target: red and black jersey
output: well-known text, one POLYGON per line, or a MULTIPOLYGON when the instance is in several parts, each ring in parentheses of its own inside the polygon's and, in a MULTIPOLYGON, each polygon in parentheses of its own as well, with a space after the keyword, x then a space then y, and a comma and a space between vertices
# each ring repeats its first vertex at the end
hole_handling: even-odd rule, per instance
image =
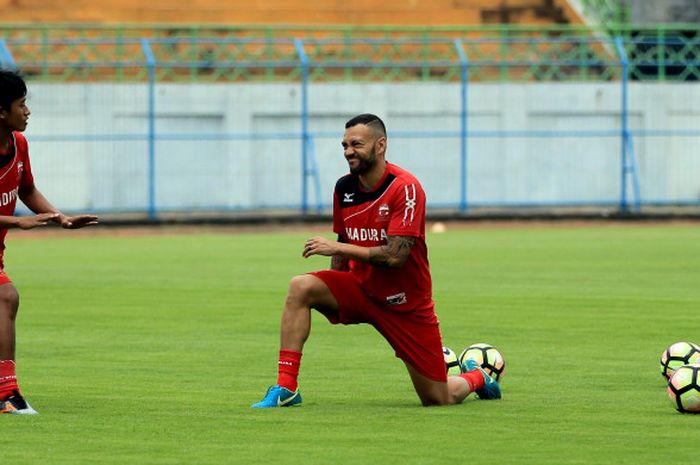
MULTIPOLYGON (((29 159, 28 143, 22 134, 18 132, 13 132, 9 152, 6 154, 0 154, 0 215, 6 216, 10 216, 14 215, 18 194, 20 188, 33 185, 34 182, 29 159)), ((7 229, 0 229, 0 250, 5 250, 4 240, 7 233, 7 229)))
POLYGON ((334 198, 334 231, 347 243, 365 247, 372 247, 386 244, 387 236, 410 236, 416 238, 409 257, 401 268, 377 267, 367 263, 350 260, 350 270, 356 280, 371 298, 401 311, 433 308, 431 279, 425 239, 425 194, 420 184, 414 176, 398 166, 387 163, 387 168, 382 178, 371 192, 363 189, 357 175, 349 174, 339 179, 335 187, 334 198))

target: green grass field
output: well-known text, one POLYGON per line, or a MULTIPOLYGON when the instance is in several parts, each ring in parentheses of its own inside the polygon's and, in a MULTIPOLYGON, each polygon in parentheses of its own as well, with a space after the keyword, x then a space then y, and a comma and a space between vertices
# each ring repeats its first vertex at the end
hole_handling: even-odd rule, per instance
POLYGON ((305 350, 300 381, 305 403, 300 408, 259 411, 249 408, 275 380, 279 317, 290 276, 328 266, 326 257, 300 258, 301 248, 309 232, 209 233, 123 237, 78 232, 56 235, 9 233, 6 268, 21 293, 21 307, 18 322, 18 373, 24 393, 41 415, 34 417, 1 416, 0 427, 6 439, 1 464, 437 464, 650 464, 693 463, 696 459, 700 416, 678 414, 669 403, 657 363, 663 348, 679 340, 700 341, 700 229, 695 225, 594 225, 573 228, 555 224, 504 228, 487 226, 428 235, 437 309, 445 344, 457 351, 476 341, 498 345, 508 362, 501 401, 466 400, 461 406, 421 408, 403 366, 383 339, 368 326, 333 327, 316 313, 305 350))

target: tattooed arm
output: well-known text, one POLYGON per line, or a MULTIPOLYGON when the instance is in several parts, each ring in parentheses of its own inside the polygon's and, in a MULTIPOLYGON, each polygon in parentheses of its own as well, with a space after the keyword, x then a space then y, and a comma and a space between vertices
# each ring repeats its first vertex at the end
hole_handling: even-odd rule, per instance
POLYGON ((388 236, 386 244, 373 247, 363 247, 338 241, 333 241, 320 237, 315 237, 308 240, 304 246, 303 256, 307 258, 313 255, 332 256, 331 269, 344 269, 334 267, 346 265, 348 259, 366 262, 378 267, 401 267, 409 257, 411 249, 415 242, 415 237, 409 236, 388 236))
POLYGON ((384 267, 401 267, 406 261, 410 255, 411 249, 415 242, 415 237, 407 236, 387 236, 387 244, 376 247, 369 248, 369 263, 375 266, 384 267))

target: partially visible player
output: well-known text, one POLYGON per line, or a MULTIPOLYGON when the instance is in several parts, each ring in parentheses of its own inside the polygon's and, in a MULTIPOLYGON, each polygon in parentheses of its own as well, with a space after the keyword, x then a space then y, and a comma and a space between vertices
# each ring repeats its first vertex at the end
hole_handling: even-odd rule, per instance
POLYGON ((33 414, 37 413, 25 400, 18 386, 15 365, 15 321, 19 305, 19 294, 4 270, 3 254, 5 247, 4 241, 9 228, 29 229, 45 226, 50 222, 55 222, 67 229, 75 229, 97 224, 97 217, 90 215, 67 216, 63 214, 50 203, 35 186, 30 164, 27 141, 21 133, 26 129, 30 112, 26 102, 27 94, 26 83, 18 73, 6 70, 0 70, 0 413, 21 414, 33 414), (16 203, 18 198, 37 215, 14 217, 16 203))
MULTIPOLYGON (((303 347, 310 333, 311 308, 318 310, 333 324, 372 324, 388 342, 405 365, 422 406, 459 404, 474 390, 481 399, 501 398, 500 386, 475 363, 468 364, 461 375, 447 377, 438 320, 435 314, 425 235, 425 194, 418 180, 407 171, 386 161, 387 136, 384 124, 378 116, 363 113, 346 122, 342 147, 351 172, 336 182, 334 194, 333 220, 337 241, 314 236, 305 243, 303 258, 319 255, 331 257, 331 269, 294 277, 290 284, 282 316, 277 382, 253 408, 283 407, 301 404, 301 397, 297 380, 303 347)), ((351 390, 352 380, 344 380, 351 390)))

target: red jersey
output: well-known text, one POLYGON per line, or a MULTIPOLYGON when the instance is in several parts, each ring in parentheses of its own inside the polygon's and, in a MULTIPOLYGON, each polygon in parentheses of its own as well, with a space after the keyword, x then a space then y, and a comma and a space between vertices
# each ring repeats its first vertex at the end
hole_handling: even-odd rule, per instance
MULTIPOLYGON (((0 155, 0 162, 5 159, 6 163, 0 168, 0 215, 7 216, 12 216, 14 215, 19 189, 23 187, 31 186, 34 182, 29 159, 28 144, 24 136, 18 132, 13 132, 11 143, 10 152, 5 155, 0 155)), ((5 249, 4 239, 7 233, 7 229, 0 229, 0 251, 5 249)))
POLYGON ((401 268, 379 267, 367 263, 350 260, 350 271, 357 282, 372 299, 401 311, 433 308, 431 279, 425 240, 425 194, 420 184, 414 176, 398 166, 387 163, 387 168, 382 178, 371 192, 362 188, 358 175, 349 174, 339 179, 335 187, 333 216, 335 232, 347 243, 365 247, 373 247, 386 244, 387 236, 409 236, 416 238, 407 260, 401 268))

